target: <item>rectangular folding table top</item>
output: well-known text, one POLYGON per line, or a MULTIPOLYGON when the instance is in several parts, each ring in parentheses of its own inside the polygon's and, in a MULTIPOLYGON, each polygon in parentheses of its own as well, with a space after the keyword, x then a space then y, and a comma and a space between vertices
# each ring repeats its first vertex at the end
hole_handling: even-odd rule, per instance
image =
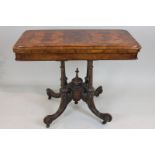
POLYGON ((31 30, 24 32, 15 45, 14 44, 13 50, 16 55, 16 60, 25 61, 50 61, 73 60, 119 60, 136 59, 137 55, 141 48, 139 44, 130 34, 130 33, 124 30, 119 30, 115 29, 107 30, 102 29, 100 30, 77 30, 71 29, 73 30, 31 30))

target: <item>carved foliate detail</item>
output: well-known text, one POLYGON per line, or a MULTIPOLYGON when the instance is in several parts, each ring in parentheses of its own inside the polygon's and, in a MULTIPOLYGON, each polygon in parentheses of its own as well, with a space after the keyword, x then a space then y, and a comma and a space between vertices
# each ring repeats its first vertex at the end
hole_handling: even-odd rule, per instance
POLYGON ((79 71, 77 67, 76 71, 76 75, 69 84, 67 81, 65 70, 65 64, 63 60, 61 63, 61 86, 60 91, 59 93, 55 93, 53 90, 49 89, 47 89, 47 94, 49 98, 54 97, 58 98, 61 97, 61 102, 59 107, 56 113, 52 115, 47 115, 49 116, 45 117, 44 122, 48 128, 52 122, 63 113, 69 103, 73 100, 76 103, 74 104, 78 104, 78 101, 82 99, 85 103, 86 102, 89 108, 95 115, 103 120, 103 124, 104 124, 111 121, 112 119, 111 115, 102 113, 97 110, 94 103, 94 96, 99 96, 102 92, 102 88, 101 86, 94 90, 93 85, 93 61, 88 61, 87 66, 87 74, 84 83, 83 81, 79 76, 79 71))

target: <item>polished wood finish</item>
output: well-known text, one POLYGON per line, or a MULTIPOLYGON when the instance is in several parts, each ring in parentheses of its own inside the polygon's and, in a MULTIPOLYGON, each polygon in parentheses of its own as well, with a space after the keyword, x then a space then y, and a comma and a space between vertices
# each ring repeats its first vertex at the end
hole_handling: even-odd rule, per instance
POLYGON ((107 60, 107 59, 111 60, 116 59, 114 60, 129 59, 136 59, 138 53, 141 48, 139 44, 127 31, 123 30, 31 30, 23 33, 23 34, 20 38, 15 45, 13 49, 16 55, 16 60, 35 61, 45 61, 56 60, 60 61, 65 60, 107 60))
POLYGON ((72 101, 74 101, 76 105, 81 100, 82 100, 86 103, 91 111, 104 122, 101 123, 106 124, 108 121, 109 123, 112 119, 112 117, 110 114, 106 113, 102 113, 98 111, 95 105, 94 100, 94 96, 98 97, 102 92, 102 88, 101 86, 99 87, 95 90, 93 87, 93 61, 91 60, 88 61, 87 62, 87 72, 86 77, 84 82, 78 75, 78 71, 79 72, 78 68, 75 70, 76 74, 75 78, 73 78, 71 82, 68 83, 67 80, 65 70, 65 63, 63 60, 61 63, 61 85, 60 92, 56 93, 52 90, 48 88, 47 91, 48 99, 50 99, 53 97, 57 98, 61 98, 61 100, 60 105, 58 109, 54 114, 46 116, 44 119, 44 123, 45 123, 47 127, 50 127, 50 124, 62 114, 66 108, 68 104, 72 101))
POLYGON ((78 105, 79 100, 83 100, 88 106, 91 111, 98 117, 103 120, 103 124, 112 121, 112 116, 107 113, 102 113, 98 111, 95 105, 94 100, 94 96, 98 97, 103 91, 102 86, 100 86, 96 89, 94 89, 93 84, 93 60, 121 60, 136 59, 141 47, 138 43, 127 31, 123 30, 31 30, 23 33, 23 34, 14 46, 13 50, 16 56, 16 60, 23 61, 61 61, 61 86, 60 91, 56 93, 52 89, 48 88, 47 89, 48 100, 53 97, 57 98, 61 98, 60 106, 57 111, 53 115, 49 115, 44 118, 44 122, 48 128, 51 123, 61 115, 64 111, 69 103, 73 101, 78 105), (68 82, 65 70, 65 60, 87 60, 87 70, 85 80, 81 79, 78 75, 79 70, 77 68, 75 78, 72 79, 72 81, 68 82))

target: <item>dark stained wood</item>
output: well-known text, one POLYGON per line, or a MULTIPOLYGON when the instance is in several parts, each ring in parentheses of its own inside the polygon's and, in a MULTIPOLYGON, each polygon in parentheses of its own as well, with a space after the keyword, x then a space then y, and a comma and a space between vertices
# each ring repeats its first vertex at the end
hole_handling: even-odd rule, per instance
POLYGON ((118 60, 123 59, 136 59, 138 53, 141 48, 139 44, 127 31, 123 30, 31 30, 23 33, 23 34, 14 46, 13 50, 16 55, 16 60, 35 61, 43 61, 60 60, 58 61, 65 60, 99 60, 114 59, 118 60))
POLYGON ((65 67, 65 63, 63 60, 61 63, 61 85, 60 92, 58 93, 56 93, 52 90, 48 88, 47 91, 48 99, 51 99, 51 97, 59 98, 60 96, 61 100, 60 105, 58 109, 55 113, 51 115, 47 115, 43 120, 47 127, 50 127, 50 124, 60 116, 64 111, 69 103, 73 100, 76 103, 74 104, 78 104, 79 101, 82 100, 86 103, 91 111, 104 122, 101 123, 105 124, 112 121, 112 117, 110 114, 106 113, 102 113, 98 111, 95 105, 94 100, 94 96, 98 97, 102 92, 102 88, 101 86, 99 87, 95 90, 93 87, 93 62, 94 61, 90 60, 88 61, 87 62, 87 73, 85 81, 83 81, 78 75, 78 71, 79 73, 78 67, 76 70, 76 74, 75 78, 73 78, 71 82, 68 83, 66 79, 65 67))

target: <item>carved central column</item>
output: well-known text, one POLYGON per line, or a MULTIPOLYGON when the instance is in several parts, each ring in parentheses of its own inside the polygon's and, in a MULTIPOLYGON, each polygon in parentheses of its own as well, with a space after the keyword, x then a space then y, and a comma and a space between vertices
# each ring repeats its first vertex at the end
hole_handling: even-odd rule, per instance
POLYGON ((51 97, 55 97, 57 98, 61 97, 61 102, 59 107, 56 113, 52 115, 49 115, 44 118, 44 122, 48 128, 52 122, 63 113, 67 106, 72 100, 77 104, 81 99, 85 102, 86 102, 90 110, 98 117, 102 119, 104 124, 111 121, 112 119, 111 115, 107 114, 101 113, 96 109, 94 102, 94 96, 99 96, 102 92, 102 88, 101 86, 94 90, 93 85, 93 62, 92 60, 88 60, 87 63, 87 71, 85 79, 85 83, 78 75, 79 71, 77 67, 76 71, 76 75, 69 84, 68 82, 67 84, 67 79, 65 69, 65 62, 63 61, 61 61, 61 85, 60 92, 58 93, 56 93, 52 90, 48 88, 47 91, 48 98, 51 99, 51 97))

